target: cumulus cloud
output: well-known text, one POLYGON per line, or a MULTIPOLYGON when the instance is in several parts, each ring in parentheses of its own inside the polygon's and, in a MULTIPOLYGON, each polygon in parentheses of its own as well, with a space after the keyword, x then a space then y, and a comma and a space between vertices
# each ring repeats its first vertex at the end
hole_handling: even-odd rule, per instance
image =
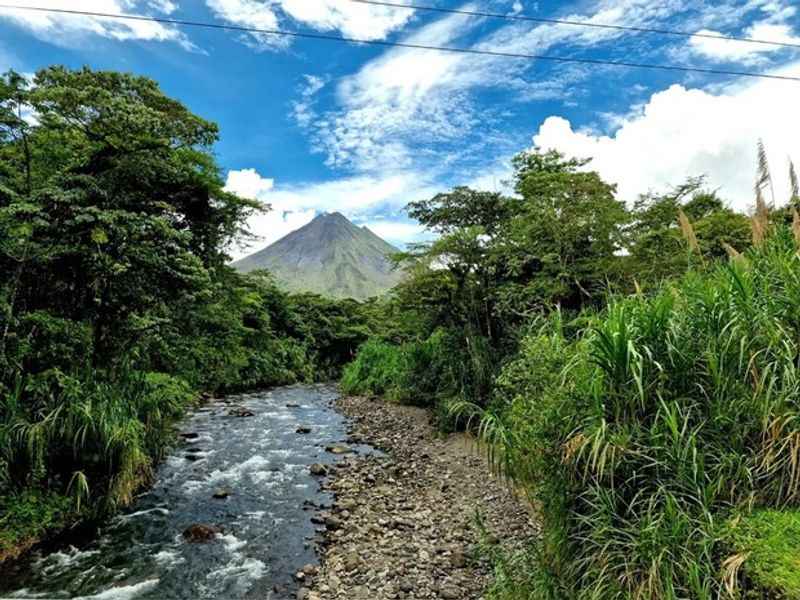
MULTIPOLYGON (((65 46, 73 46, 80 43, 86 36, 98 36, 123 41, 134 40, 168 42, 174 42, 189 50, 198 50, 182 32, 172 26, 150 21, 121 20, 107 17, 61 14, 15 9, 0 9, 0 19, 6 19, 30 31, 39 38, 65 46)), ((113 14, 145 14, 153 10, 167 14, 176 8, 173 2, 166 0, 157 0, 146 2, 135 0, 82 0, 78 8, 73 0, 17 0, 15 5, 39 8, 72 10, 79 8, 83 11, 113 14)))
MULTIPOLYGON (((391 32, 401 28, 413 17, 413 11, 353 3, 348 0, 206 0, 207 5, 217 17, 235 25, 264 29, 279 29, 286 23, 296 23, 322 31, 336 31, 348 37, 367 40, 383 39, 391 32)), ((248 34, 250 41, 265 47, 287 46, 290 42, 288 38, 257 33, 248 34)))
POLYGON ((274 186, 274 180, 270 178, 264 178, 254 169, 245 169, 241 170, 233 170, 228 173, 225 187, 226 191, 232 192, 244 198, 253 199, 258 199, 263 194, 271 190, 274 186))
MULTIPOLYGON (((796 108, 800 103, 800 87, 780 81, 762 80, 728 87, 717 93, 675 85, 652 96, 642 109, 621 119, 619 128, 611 135, 599 135, 594 132, 577 130, 564 118, 552 116, 544 120, 533 140, 535 146, 544 149, 555 148, 569 155, 595 158, 590 166, 611 182, 618 184, 619 197, 628 201, 649 190, 662 191, 685 180, 690 175, 707 175, 709 186, 720 187, 720 193, 738 209, 747 209, 753 203, 757 140, 763 139, 769 154, 778 202, 788 200, 788 161, 790 156, 800 163, 800 123, 796 118, 796 108)), ((778 72, 785 75, 800 75, 800 61, 778 72)))

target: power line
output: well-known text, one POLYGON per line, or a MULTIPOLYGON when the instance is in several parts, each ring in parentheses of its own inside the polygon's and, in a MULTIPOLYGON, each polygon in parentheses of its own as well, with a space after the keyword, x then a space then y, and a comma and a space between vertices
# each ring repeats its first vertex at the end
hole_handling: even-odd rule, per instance
POLYGON ((684 72, 800 82, 800 77, 749 72, 674 65, 656 64, 600 59, 567 57, 551 55, 518 53, 448 46, 436 46, 404 42, 396 42, 381 40, 371 40, 309 32, 259 28, 158 17, 50 8, 0 4, 0 9, 20 10, 137 21, 152 22, 180 26, 198 27, 270 35, 361 44, 386 47, 398 47, 412 49, 518 59, 538 60, 554 62, 657 70, 675 72, 684 72))
POLYGON ((800 44, 796 43, 731 36, 720 34, 692 32, 676 30, 598 23, 552 18, 536 17, 520 14, 510 14, 486 12, 436 7, 427 5, 414 5, 382 0, 348 0, 356 3, 409 10, 413 10, 508 20, 575 26, 601 29, 676 36, 690 38, 699 38, 775 46, 789 48, 800 49, 800 44))

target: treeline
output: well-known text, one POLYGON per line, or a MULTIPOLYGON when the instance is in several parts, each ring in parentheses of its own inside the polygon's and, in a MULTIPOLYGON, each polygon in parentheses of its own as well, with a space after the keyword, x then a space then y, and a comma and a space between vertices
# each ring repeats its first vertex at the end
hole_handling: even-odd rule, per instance
POLYGON ((785 208, 770 207, 771 180, 762 147, 754 215, 736 213, 696 178, 664 195, 643 195, 630 208, 615 198, 615 190, 582 162, 551 152, 525 152, 516 158, 513 196, 461 188, 409 205, 407 212, 441 236, 398 257, 412 272, 384 306, 393 330, 368 341, 344 373, 342 385, 349 393, 376 394, 432 408, 441 427, 470 427, 480 434, 494 465, 528 495, 542 523, 542 533, 527 552, 509 557, 493 551, 497 572, 492 598, 570 600, 772 597, 800 597, 796 567, 800 514, 790 511, 800 503, 800 229, 798 183, 792 167, 792 198, 785 208))
POLYGON ((15 554, 44 534, 81 518, 97 517, 131 500, 175 436, 172 424, 200 395, 334 377, 370 332, 370 305, 283 293, 266 272, 244 277, 226 266, 226 250, 234 239, 243 236, 246 217, 265 207, 226 192, 212 152, 218 129, 163 94, 152 80, 125 74, 53 67, 40 71, 32 81, 12 72, 0 78, 0 560, 15 554))

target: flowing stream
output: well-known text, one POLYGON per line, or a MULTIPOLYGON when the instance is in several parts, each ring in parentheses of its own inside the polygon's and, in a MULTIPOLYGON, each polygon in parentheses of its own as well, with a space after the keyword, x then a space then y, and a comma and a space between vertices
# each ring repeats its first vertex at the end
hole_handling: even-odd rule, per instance
MULTIPOLYGON (((104 525, 93 539, 78 545, 37 551, 0 574, 0 598, 93 598, 99 600, 214 598, 228 600, 243 598, 278 599, 295 597, 294 574, 308 563, 315 564, 313 506, 328 505, 331 500, 308 470, 312 463, 332 464, 337 458, 324 449, 346 439, 346 421, 331 405, 337 394, 335 387, 323 385, 296 385, 264 392, 227 397, 198 410, 180 425, 187 437, 158 469, 154 487, 137 498, 129 510, 104 525), (222 529, 210 543, 189 543, 183 536, 184 529, 195 524, 214 525, 222 529), (230 415, 240 407, 254 414, 248 418, 230 415), (297 433, 299 427, 311 428, 310 434, 297 433), (228 492, 226 499, 213 497, 228 492)), ((351 446, 356 452, 371 452, 369 447, 351 446)))

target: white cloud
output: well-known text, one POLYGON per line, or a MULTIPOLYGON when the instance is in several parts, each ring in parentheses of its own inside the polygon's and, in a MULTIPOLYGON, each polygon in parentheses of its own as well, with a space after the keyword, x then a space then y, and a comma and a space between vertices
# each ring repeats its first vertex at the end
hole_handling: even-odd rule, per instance
POLYGON ((245 169, 241 170, 233 170, 228 173, 225 187, 226 191, 232 192, 244 198, 253 199, 257 199, 263 194, 271 190, 274 186, 274 180, 261 177, 261 175, 254 169, 245 169))
POLYGON ((304 84, 300 90, 300 98, 292 103, 292 115, 297 123, 302 128, 307 128, 311 125, 315 115, 313 107, 315 95, 326 85, 326 80, 321 77, 307 74, 303 76, 304 80, 304 84))
MULTIPOLYGON (((464 87, 455 81, 468 75, 464 55, 430 52, 395 47, 368 63, 356 73, 340 80, 336 92, 339 108, 314 119, 314 141, 318 149, 327 154, 329 165, 348 167, 363 171, 386 168, 410 167, 420 155, 417 149, 423 145, 429 148, 461 137, 476 121, 472 108, 463 92, 464 87)), ((418 44, 447 44, 470 31, 477 21, 457 15, 442 19, 422 28, 403 41, 418 44)))
MULTIPOLYGON (((277 15, 272 7, 272 2, 266 3, 256 0, 206 0, 206 4, 218 18, 236 26, 274 30, 280 28, 280 23, 277 15)), ((259 33, 251 33, 242 39, 250 40, 256 44, 265 47, 285 47, 289 45, 290 39, 286 37, 259 33)))
MULTIPOLYGON (((184 34, 174 27, 151 21, 136 21, 94 16, 61 14, 27 10, 7 9, 0 9, 0 18, 9 20, 27 29, 43 40, 66 46, 76 46, 87 36, 94 35, 124 41, 131 40, 175 42, 188 50, 198 50, 184 34)), ((154 8, 161 12, 168 11, 172 2, 160 0, 143 4, 137 0, 81 0, 79 8, 73 0, 17 0, 15 5, 39 8, 73 10, 77 8, 83 11, 113 14, 146 14, 146 8, 154 8)))
POLYGON ((347 36, 363 39, 383 39, 391 32, 404 26, 412 17, 413 10, 401 10, 385 7, 353 3, 348 0, 286 0, 277 0, 283 11, 295 20, 321 30, 337 30, 347 36))
MULTIPOLYGON (((254 215, 248 223, 249 229, 257 237, 256 241, 245 247, 232 250, 236 257, 241 257, 273 242, 308 222, 317 214, 322 212, 339 211, 356 222, 372 224, 386 232, 393 220, 377 216, 386 213, 395 213, 409 202, 434 195, 440 189, 417 174, 406 172, 397 172, 380 177, 358 176, 329 181, 296 185, 273 185, 273 180, 264 178, 253 169, 228 172, 226 188, 247 197, 254 197, 271 206, 272 210, 265 214, 254 215)), ((391 240, 395 243, 406 243, 406 234, 414 240, 419 230, 396 225, 392 231, 391 240)))
POLYGON ((149 6, 155 10, 164 14, 171 14, 177 11, 178 6, 177 3, 170 0, 149 0, 149 6))
MULTIPOLYGON (((205 0, 208 6, 218 18, 236 25, 264 29, 280 29, 287 22, 293 22, 322 31, 337 31, 348 37, 367 40, 375 40, 384 39, 391 32, 401 28, 413 17, 413 11, 353 3, 348 0, 205 0)), ((250 39, 260 45, 268 47, 280 47, 289 46, 290 38, 252 32, 250 39)))
MULTIPOLYGON (((314 148, 326 154, 328 165, 366 171, 389 167, 417 167, 422 163, 443 165, 485 155, 499 139, 495 122, 497 111, 491 106, 478 106, 475 97, 484 90, 506 90, 511 101, 522 102, 549 99, 565 100, 573 94, 576 82, 597 73, 596 69, 564 68, 542 80, 541 65, 535 61, 439 52, 405 48, 393 48, 365 65, 355 74, 340 79, 337 88, 338 108, 321 114, 306 114, 305 125, 312 128, 314 148), (458 144, 458 152, 453 152, 452 144, 458 144)), ((485 34, 478 27, 489 23, 483 19, 452 15, 432 22, 404 38, 403 42, 414 44, 470 46, 468 39, 480 33, 472 48, 514 53, 544 53, 558 45, 591 46, 629 35, 620 30, 518 22, 495 27, 485 34)), ((594 4, 594 12, 588 15, 568 15, 571 20, 608 24, 651 25, 686 9, 688 0, 663 0, 656 5, 648 0, 607 0, 594 4)), ((482 5, 472 2, 459 7, 465 10, 476 10, 482 5)))
MULTIPOLYGON (((641 111, 623 118, 621 126, 610 136, 574 130, 568 120, 555 116, 545 119, 534 138, 534 145, 544 149, 555 148, 569 155, 595 158, 590 166, 611 182, 619 184, 619 197, 628 201, 649 190, 660 191, 685 180, 687 176, 707 174, 709 186, 719 187, 721 195, 739 209, 746 209, 753 203, 757 140, 763 139, 769 154, 778 204, 788 199, 788 159, 791 155, 800 164, 800 123, 795 116, 800 102, 800 86, 788 82, 761 80, 731 86, 716 94, 676 85, 653 95, 641 111)), ((783 75, 800 75, 800 61, 779 71, 783 75)))
MULTIPOLYGON (((705 37, 695 37, 690 40, 689 47, 692 53, 717 61, 741 62, 747 64, 755 64, 762 61, 766 55, 775 53, 787 49, 780 46, 757 43, 751 43, 705 37)), ((800 38, 794 35, 790 26, 783 24, 776 24, 761 22, 748 28, 744 37, 753 40, 763 40, 785 44, 800 44, 800 38)), ((704 29, 697 32, 698 34, 714 36, 724 36, 721 32, 704 29)))

